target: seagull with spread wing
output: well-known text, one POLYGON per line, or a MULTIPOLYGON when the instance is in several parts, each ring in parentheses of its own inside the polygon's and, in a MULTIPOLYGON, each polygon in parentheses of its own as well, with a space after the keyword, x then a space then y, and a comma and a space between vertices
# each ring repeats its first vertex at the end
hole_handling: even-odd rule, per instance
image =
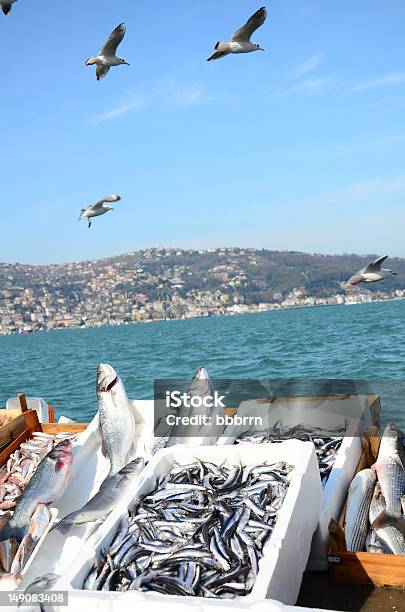
POLYGON ((110 202, 117 202, 121 200, 121 196, 114 194, 105 197, 94 204, 82 209, 80 214, 79 221, 84 218, 88 220, 88 227, 91 228, 91 219, 94 217, 100 216, 115 209, 107 204, 110 202))
POLYGON ((16 2, 18 0, 0 0, 0 6, 4 14, 7 15, 10 11, 12 7, 12 4, 16 2))
POLYGON ((215 46, 215 52, 207 61, 217 60, 229 54, 247 53, 260 50, 265 51, 259 44, 251 42, 250 38, 255 31, 265 22, 267 15, 267 9, 262 7, 254 13, 242 27, 235 32, 229 42, 223 42, 219 41, 215 46))
POLYGON ((354 286, 362 282, 368 283, 380 281, 390 276, 399 274, 388 269, 381 268, 383 262, 388 258, 388 255, 381 257, 370 263, 365 267, 360 270, 347 281, 347 285, 351 285, 354 286))
POLYGON ((116 66, 124 64, 129 65, 125 60, 116 56, 116 52, 119 45, 122 41, 124 37, 126 28, 123 22, 117 27, 115 28, 98 54, 87 59, 84 66, 96 65, 96 74, 97 80, 103 79, 108 72, 111 66, 116 66))

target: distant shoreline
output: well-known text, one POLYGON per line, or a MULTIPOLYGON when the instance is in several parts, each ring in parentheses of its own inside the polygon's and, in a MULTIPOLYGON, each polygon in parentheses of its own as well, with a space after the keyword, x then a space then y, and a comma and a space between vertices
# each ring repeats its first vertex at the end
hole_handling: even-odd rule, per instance
POLYGON ((274 308, 248 310, 241 312, 227 312, 216 314, 214 313, 202 315, 186 317, 173 317, 149 319, 135 321, 111 323, 88 325, 64 326, 47 329, 29 330, 4 333, 0 331, 0 336, 15 336, 28 335, 58 331, 94 329, 109 327, 113 328, 118 327, 142 324, 150 324, 165 321, 186 321, 207 318, 216 318, 268 313, 292 310, 303 310, 317 308, 360 305, 375 303, 401 301, 405 300, 405 297, 390 297, 388 298, 381 298, 355 302, 350 302, 317 304, 278 306, 274 308))

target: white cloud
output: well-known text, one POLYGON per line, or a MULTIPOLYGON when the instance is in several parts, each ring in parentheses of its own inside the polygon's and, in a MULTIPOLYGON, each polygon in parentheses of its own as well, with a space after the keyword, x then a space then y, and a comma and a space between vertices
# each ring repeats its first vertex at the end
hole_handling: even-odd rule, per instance
POLYGON ((328 91, 334 86, 334 79, 331 77, 320 77, 318 78, 308 78, 295 85, 280 91, 276 95, 276 97, 303 96, 319 95, 328 91))
POLYGON ((291 78, 299 78, 315 70, 319 66, 322 61, 324 57, 324 53, 322 52, 310 57, 304 62, 298 65, 292 69, 291 74, 291 78))
POLYGON ((350 153, 358 151, 365 149, 372 149, 374 150, 386 147, 400 145, 405 143, 405 132, 399 132, 393 135, 372 140, 358 141, 351 143, 347 143, 341 144, 337 146, 337 151, 341 153, 350 153))
POLYGON ((113 108, 108 111, 101 113, 93 117, 92 122, 97 124, 106 121, 110 120, 122 115, 142 109, 144 105, 142 96, 138 95, 131 96, 127 101, 117 105, 113 108))
POLYGON ((121 102, 114 107, 93 117, 91 123, 99 123, 110 120, 128 113, 139 111, 152 106, 170 106, 175 108, 196 106, 214 101, 216 97, 207 93, 203 85, 199 81, 184 84, 178 82, 172 78, 168 78, 160 81, 149 93, 130 92, 125 100, 121 102))
POLYGON ((405 84, 405 72, 392 72, 375 79, 362 82, 359 83, 352 88, 352 91, 363 91, 381 88, 398 85, 405 84))

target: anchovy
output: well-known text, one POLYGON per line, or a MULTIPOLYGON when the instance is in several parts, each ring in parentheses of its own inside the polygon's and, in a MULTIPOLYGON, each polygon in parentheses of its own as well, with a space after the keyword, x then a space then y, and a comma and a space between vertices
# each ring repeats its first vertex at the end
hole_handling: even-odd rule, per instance
POLYGON ((133 447, 135 435, 135 425, 134 416, 123 384, 118 374, 109 364, 99 364, 97 371, 97 392, 99 407, 99 422, 103 443, 103 449, 110 461, 110 467, 109 476, 113 476, 125 466, 130 458, 133 447))
POLYGON ((254 467, 247 472, 242 466, 214 466, 208 462, 195 461, 192 465, 174 467, 171 473, 158 479, 154 489, 139 498, 129 516, 123 518, 110 544, 93 567, 84 582, 84 589, 124 591, 130 590, 153 591, 165 594, 228 598, 249 594, 254 585, 264 547, 272 532, 289 486, 292 466, 284 462, 254 467), (183 492, 173 497, 174 488, 183 492))
POLYGON ((320 471, 322 486, 325 487, 334 463, 338 452, 343 441, 343 437, 347 427, 342 427, 333 431, 328 431, 307 425, 301 424, 293 426, 283 426, 279 420, 274 426, 264 430, 254 431, 250 431, 240 434, 235 441, 236 444, 246 444, 277 443, 290 439, 297 439, 303 441, 310 441, 314 444, 320 471))

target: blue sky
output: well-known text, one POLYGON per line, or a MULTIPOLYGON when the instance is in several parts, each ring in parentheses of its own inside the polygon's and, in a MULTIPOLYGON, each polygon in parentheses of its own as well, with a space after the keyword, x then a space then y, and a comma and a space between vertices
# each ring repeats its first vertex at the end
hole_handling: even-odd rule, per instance
POLYGON ((43 263, 91 259, 152 246, 176 246, 194 248, 234 245, 331 253, 354 252, 405 256, 405 43, 403 35, 405 8, 404 0, 280 0, 268 3, 269 19, 253 38, 267 50, 206 63, 217 39, 227 39, 261 4, 247 0, 158 0, 154 2, 128 0, 89 0, 77 3, 19 0, 7 17, 0 15, 1 143, 1 224, 0 261, 43 263), (118 53, 132 65, 112 69, 103 82, 97 83, 93 67, 84 68, 84 60, 97 51, 111 30, 124 20, 128 30, 118 53), (91 230, 76 221, 81 208, 114 191, 123 197, 115 211, 96 220, 91 230))

